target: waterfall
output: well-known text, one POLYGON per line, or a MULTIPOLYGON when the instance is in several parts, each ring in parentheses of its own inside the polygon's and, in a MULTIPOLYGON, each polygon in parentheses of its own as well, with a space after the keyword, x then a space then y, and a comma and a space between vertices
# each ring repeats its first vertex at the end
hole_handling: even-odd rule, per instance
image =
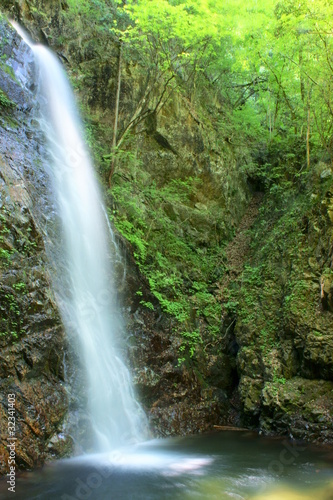
POLYGON ((109 255, 108 229, 100 194, 90 157, 83 138, 82 127, 75 105, 74 95, 59 61, 46 47, 32 43, 14 22, 15 28, 32 50, 39 70, 39 84, 38 96, 40 111, 40 124, 46 136, 50 160, 49 173, 57 202, 61 223, 64 270, 59 266, 56 291, 59 308, 69 337, 75 336, 78 340, 87 376, 88 409, 94 434, 95 450, 108 451, 124 445, 143 440, 145 417, 134 396, 129 372, 121 358, 121 337, 124 331, 115 298, 113 273, 109 255))

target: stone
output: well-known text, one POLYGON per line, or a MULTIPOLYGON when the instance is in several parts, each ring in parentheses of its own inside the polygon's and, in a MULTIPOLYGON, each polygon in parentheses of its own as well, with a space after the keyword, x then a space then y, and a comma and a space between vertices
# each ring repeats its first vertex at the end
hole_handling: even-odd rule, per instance
POLYGON ((262 429, 269 432, 273 431, 279 434, 283 434, 286 427, 296 439, 311 439, 312 442, 331 442, 333 437, 333 422, 332 418, 333 406, 333 382, 320 380, 309 380, 299 377, 295 377, 283 383, 266 383, 262 395, 262 412, 260 416, 260 424, 262 429))
POLYGON ((328 169, 323 170, 320 175, 321 180, 326 180, 332 176, 332 171, 329 167, 328 169))

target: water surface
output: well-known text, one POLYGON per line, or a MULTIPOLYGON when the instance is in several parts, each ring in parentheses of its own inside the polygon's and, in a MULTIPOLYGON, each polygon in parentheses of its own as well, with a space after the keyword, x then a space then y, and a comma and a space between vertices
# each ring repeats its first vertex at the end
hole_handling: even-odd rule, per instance
MULTIPOLYGON (((141 500, 180 499, 297 500, 333 500, 333 447, 317 447, 307 444, 298 444, 279 439, 262 438, 252 432, 221 432, 207 435, 179 438, 155 440, 133 447, 124 448, 107 454, 88 455, 50 463, 41 470, 22 474, 17 478, 15 500, 45 500, 65 499, 123 500, 136 499, 141 500)), ((13 494, 6 492, 6 485, 3 481, 0 485, 0 496, 5 499, 13 498, 13 494)))

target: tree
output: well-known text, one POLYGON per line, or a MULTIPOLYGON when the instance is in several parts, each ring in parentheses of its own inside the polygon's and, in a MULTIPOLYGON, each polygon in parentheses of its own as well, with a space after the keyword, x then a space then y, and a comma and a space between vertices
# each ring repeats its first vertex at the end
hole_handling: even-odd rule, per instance
POLYGON ((205 2, 194 0, 190 2, 172 2, 165 0, 154 0, 134 2, 130 0, 122 7, 117 8, 128 16, 128 22, 126 26, 120 26, 117 22, 111 31, 117 38, 121 47, 121 58, 128 63, 137 63, 146 74, 140 97, 136 103, 133 112, 120 131, 117 129, 119 106, 119 92, 121 81, 121 64, 118 65, 118 79, 116 103, 116 114, 111 157, 111 167, 109 177, 109 185, 111 185, 116 151, 120 148, 127 134, 139 124, 150 117, 156 117, 174 92, 194 81, 196 73, 202 70, 204 65, 208 66, 208 62, 214 51, 212 43, 213 34, 217 32, 216 27, 210 21, 210 13, 205 2))
MULTIPOLYGON (((134 130, 142 122, 154 124, 157 116, 175 92, 180 92, 190 104, 200 92, 212 91, 224 106, 232 127, 244 129, 245 136, 254 143, 260 141, 269 144, 284 144, 292 149, 294 144, 304 144, 305 163, 309 169, 311 154, 327 154, 333 159, 333 141, 332 137, 333 115, 332 93, 333 81, 332 39, 333 27, 333 4, 327 0, 289 0, 282 2, 275 0, 248 0, 245 7, 243 0, 217 0, 213 3, 207 0, 131 0, 117 4, 110 1, 102 4, 103 17, 96 24, 96 30, 103 34, 105 45, 116 42, 118 49, 117 80, 115 95, 115 115, 110 160, 109 185, 115 168, 115 159, 128 133, 134 130), (136 73, 141 72, 141 87, 130 112, 119 121, 119 115, 122 111, 121 95, 122 75, 125 67, 135 68, 136 73)), ((96 6, 102 3, 98 0, 80 0, 74 8, 88 16, 96 16, 96 6)))

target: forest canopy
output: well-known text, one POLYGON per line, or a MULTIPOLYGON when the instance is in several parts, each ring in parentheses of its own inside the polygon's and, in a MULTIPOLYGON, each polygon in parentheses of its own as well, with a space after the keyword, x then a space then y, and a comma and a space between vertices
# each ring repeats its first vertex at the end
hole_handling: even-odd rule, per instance
MULTIPOLYGON (((94 19, 99 37, 107 37, 112 35, 121 48, 122 61, 137 63, 146 69, 149 80, 144 98, 145 103, 155 95, 154 111, 158 112, 174 91, 185 90, 191 97, 191 89, 210 86, 228 107, 233 116, 233 126, 242 128, 248 140, 275 143, 284 146, 291 143, 301 149, 309 166, 311 153, 332 161, 333 150, 332 131, 333 109, 331 99, 333 68, 332 50, 333 20, 333 2, 329 0, 289 0, 281 2, 274 0, 164 0, 130 0, 117 2, 94 0, 67 0, 71 11, 89 19, 89 24, 94 19), (157 97, 157 87, 161 93, 157 97)), ((124 135, 146 115, 140 103, 127 128, 119 131, 116 125, 113 148, 120 146, 124 135)))
POLYGON ((173 77, 190 85, 206 85, 207 81, 219 91, 221 98, 229 104, 237 122, 247 130, 248 135, 267 141, 300 141, 307 150, 307 164, 313 151, 325 152, 332 159, 332 109, 331 94, 333 70, 332 48, 333 22, 333 2, 323 0, 293 0, 278 2, 271 0, 250 0, 245 3, 241 0, 215 1, 200 0, 182 1, 166 0, 134 1, 130 0, 124 5, 118 5, 118 19, 112 30, 124 44, 128 57, 137 58, 153 72, 159 84, 173 77))
MULTIPOLYGON (((121 48, 121 60, 134 62, 145 68, 149 80, 144 98, 145 103, 155 95, 154 111, 158 111, 175 90, 185 89, 190 99, 193 88, 210 85, 233 115, 232 126, 242 128, 247 140, 287 146, 301 150, 309 167, 311 154, 331 160, 333 152, 332 129, 333 109, 331 99, 333 68, 332 50, 333 20, 333 2, 329 0, 291 0, 280 2, 273 0, 185 0, 130 0, 117 2, 94 0, 68 1, 70 9, 81 15, 95 20, 98 37, 107 37, 112 35, 121 48), (157 98, 156 88, 163 89, 157 98)), ((120 146, 124 135, 146 114, 141 102, 129 123, 129 127, 119 131, 115 125, 114 147, 120 146)))

